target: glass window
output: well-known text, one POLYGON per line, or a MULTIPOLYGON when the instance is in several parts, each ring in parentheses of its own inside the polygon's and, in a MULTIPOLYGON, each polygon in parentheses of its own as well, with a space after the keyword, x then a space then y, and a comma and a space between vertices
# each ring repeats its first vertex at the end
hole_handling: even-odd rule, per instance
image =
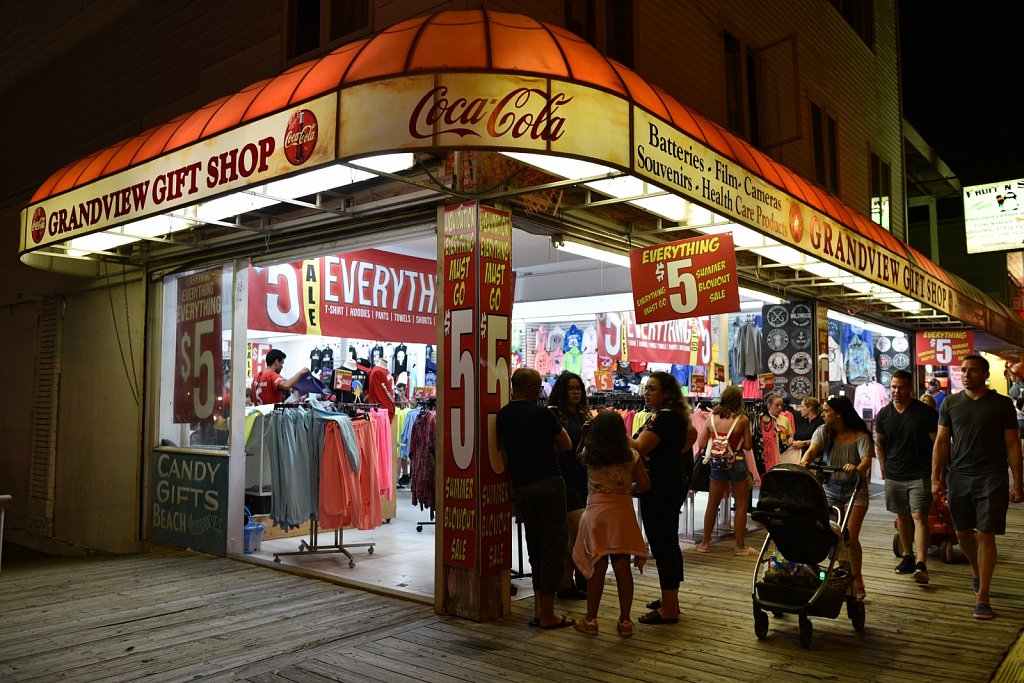
POLYGON ((812 101, 810 107, 812 156, 814 177, 815 182, 835 195, 839 195, 838 168, 838 128, 836 120, 821 107, 812 101))
POLYGON ((226 265, 169 276, 164 279, 162 306, 163 312, 160 363, 159 438, 164 445, 226 450, 228 446, 231 391, 231 344, 233 267, 226 265))

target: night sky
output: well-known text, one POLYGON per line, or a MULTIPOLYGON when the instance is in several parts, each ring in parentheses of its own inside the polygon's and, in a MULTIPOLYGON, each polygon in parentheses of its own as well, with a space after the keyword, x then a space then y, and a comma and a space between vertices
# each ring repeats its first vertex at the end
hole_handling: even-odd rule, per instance
POLYGON ((920 0, 900 0, 904 115, 965 185, 969 185, 1024 178, 1024 78, 1022 71, 1024 32, 1024 2, 976 2, 937 3, 920 0))

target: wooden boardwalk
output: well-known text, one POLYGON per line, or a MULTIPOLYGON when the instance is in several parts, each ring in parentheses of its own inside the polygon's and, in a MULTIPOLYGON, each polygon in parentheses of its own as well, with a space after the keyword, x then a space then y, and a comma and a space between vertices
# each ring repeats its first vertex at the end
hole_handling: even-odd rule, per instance
MULTIPOLYGON (((615 598, 611 579, 602 608, 601 636, 589 638, 570 629, 550 632, 528 627, 532 599, 515 600, 512 617, 483 624, 433 614, 432 607, 241 562, 176 550, 145 555, 5 563, 0 581, 0 681, 250 681, 257 683, 344 681, 770 681, 988 681, 994 675, 1024 626, 1024 509, 1011 509, 1008 534, 1000 539, 1000 559, 992 599, 998 618, 988 623, 973 620, 969 566, 930 559, 931 585, 920 588, 910 577, 893 575, 892 520, 876 497, 865 531, 868 626, 862 635, 855 632, 845 614, 835 620, 815 618, 813 648, 801 649, 795 616, 772 620, 767 640, 754 638, 750 596, 752 559, 732 556, 730 540, 716 544, 710 556, 686 550, 687 580, 682 591, 683 620, 678 626, 641 626, 632 640, 614 634, 615 598)), ((634 615, 658 593, 653 565, 638 579, 634 615)), ((582 615, 583 602, 560 603, 560 609, 582 615)), ((1021 680, 1020 667, 996 680, 1021 680)))

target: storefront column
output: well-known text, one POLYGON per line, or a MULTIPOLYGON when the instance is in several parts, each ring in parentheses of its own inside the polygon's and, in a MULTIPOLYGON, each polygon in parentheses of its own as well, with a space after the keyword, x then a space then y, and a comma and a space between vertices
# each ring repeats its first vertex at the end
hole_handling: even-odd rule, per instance
POLYGON ((435 599, 436 611, 481 621, 502 617, 510 612, 511 530, 510 483, 496 441, 495 423, 498 411, 509 400, 510 378, 509 372, 512 298, 511 214, 473 202, 438 209, 440 278, 444 305, 438 344, 442 352, 437 360, 441 390, 436 432, 437 444, 437 567, 435 599))

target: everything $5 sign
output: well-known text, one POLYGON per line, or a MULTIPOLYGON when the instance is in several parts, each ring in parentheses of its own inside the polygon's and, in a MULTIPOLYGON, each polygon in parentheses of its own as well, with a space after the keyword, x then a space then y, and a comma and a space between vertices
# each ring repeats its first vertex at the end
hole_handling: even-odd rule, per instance
POLYGON ((637 323, 647 323, 739 311, 739 297, 734 245, 731 233, 722 233, 636 249, 630 251, 632 288, 637 323))

